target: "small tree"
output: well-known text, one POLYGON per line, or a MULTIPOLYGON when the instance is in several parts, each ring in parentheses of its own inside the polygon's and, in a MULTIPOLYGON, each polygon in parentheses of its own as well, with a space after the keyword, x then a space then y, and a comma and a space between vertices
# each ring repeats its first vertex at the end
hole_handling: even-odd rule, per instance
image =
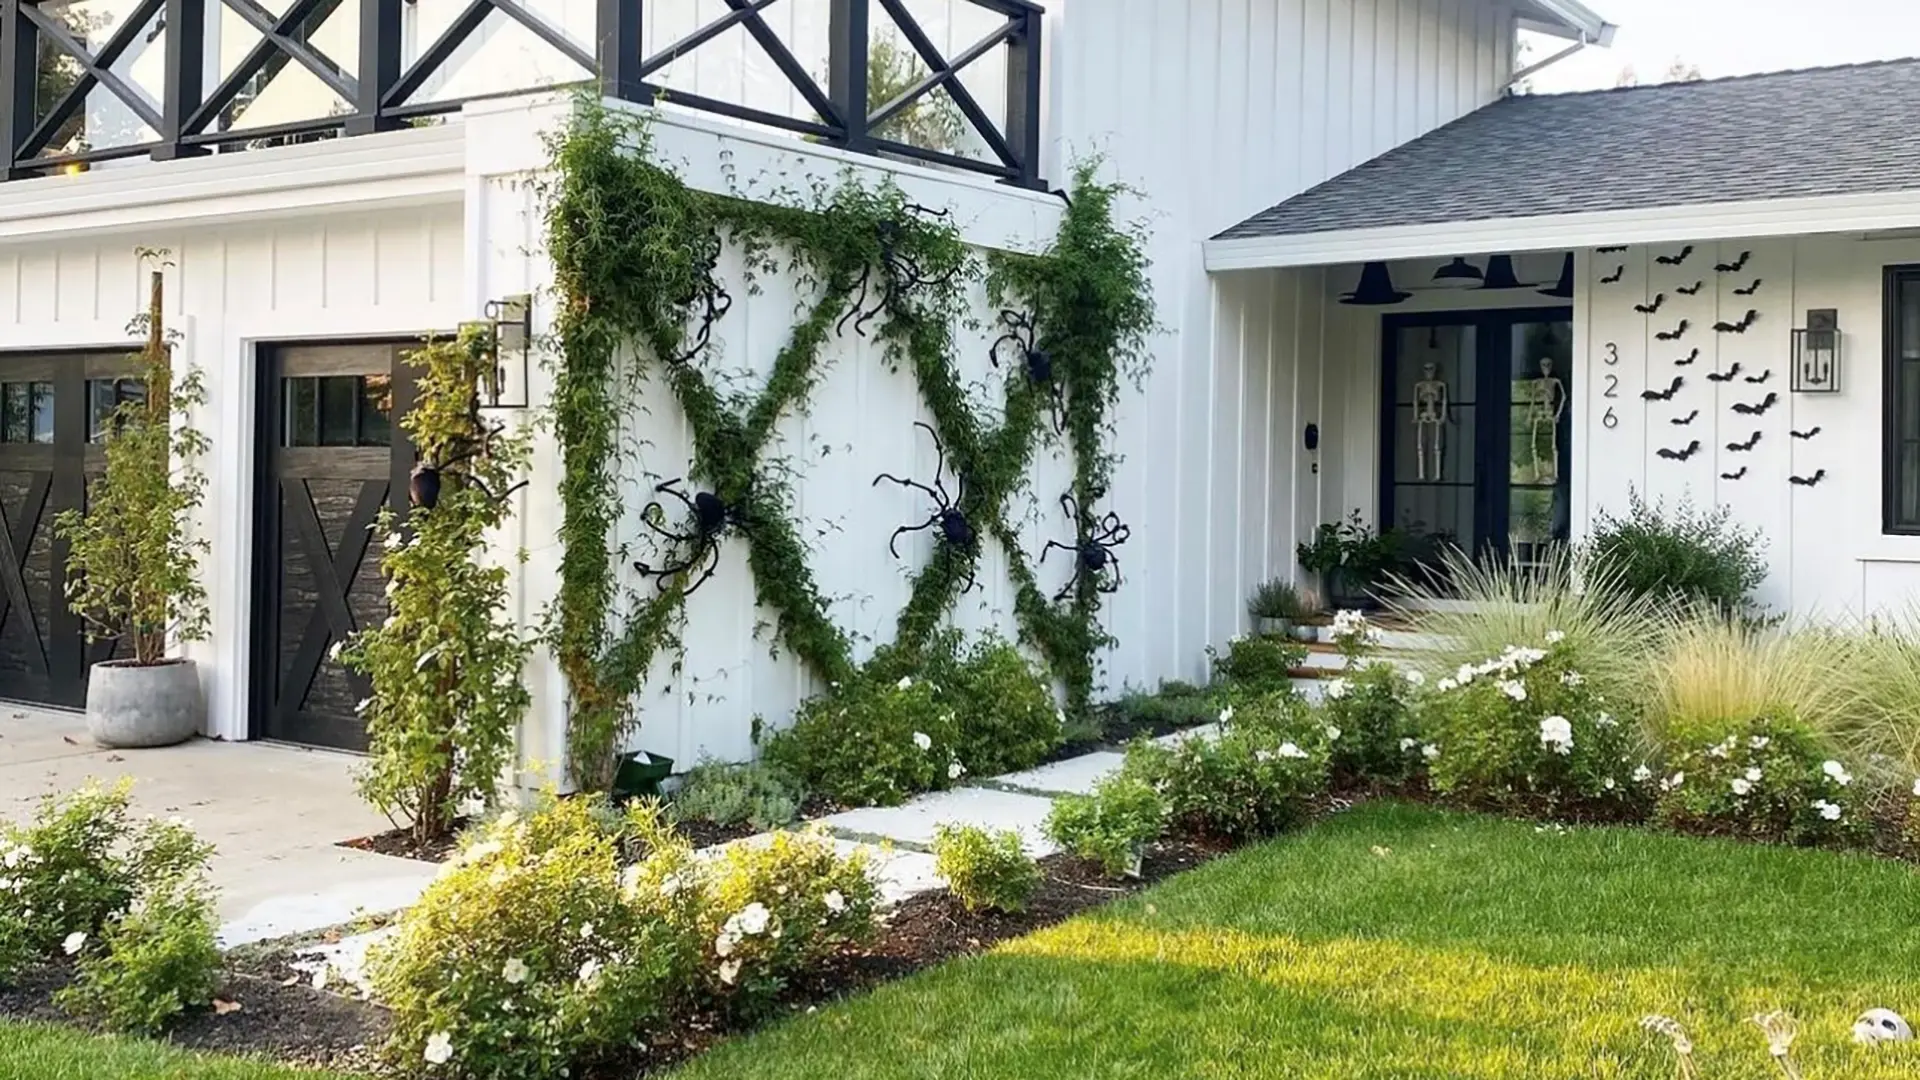
POLYGON ((165 251, 140 250, 141 262, 152 264, 148 310, 130 324, 129 333, 147 337, 140 358, 143 395, 117 405, 104 430, 105 473, 88 485, 86 508, 64 510, 56 519, 56 535, 69 543, 66 594, 70 605, 86 619, 90 639, 128 638, 136 665, 151 666, 165 662, 168 641, 200 641, 207 633, 206 593, 197 576, 197 560, 207 543, 190 535, 191 520, 204 501, 206 478, 195 462, 209 448, 206 436, 186 423, 190 411, 206 399, 197 368, 174 383, 171 360, 172 341, 163 323, 165 251))
POLYGON ((528 441, 482 419, 476 388, 492 363, 483 335, 468 329, 457 340, 432 342, 412 355, 419 372, 415 404, 401 422, 422 458, 413 480, 414 509, 405 524, 410 540, 389 511, 376 526, 388 537, 380 568, 387 580, 390 618, 356 635, 340 649, 343 662, 371 677, 374 694, 362 707, 370 741, 370 759, 359 781, 361 794, 384 813, 410 817, 415 838, 425 844, 451 832, 460 804, 473 798, 492 803, 500 774, 511 764, 516 726, 530 699, 519 678, 531 643, 502 617, 508 602, 509 570, 482 562, 487 533, 506 522, 509 487, 526 462, 528 441))

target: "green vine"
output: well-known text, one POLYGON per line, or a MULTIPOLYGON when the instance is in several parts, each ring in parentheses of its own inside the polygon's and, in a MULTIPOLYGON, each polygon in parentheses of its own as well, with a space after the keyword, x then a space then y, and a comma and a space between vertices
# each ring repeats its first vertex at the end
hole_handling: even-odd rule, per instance
MULTIPOLYGON (((964 489, 958 509, 1004 546, 1017 583, 1022 630, 1068 687, 1076 713, 1089 702, 1093 654, 1106 640, 1098 628, 1099 595, 1088 578, 1062 606, 1042 597, 1005 513, 1044 434, 1044 393, 1020 369, 1008 373, 1000 425, 990 431, 971 410, 953 360, 953 325, 964 316, 964 288, 982 274, 951 221, 912 206, 897 188, 820 187, 808 209, 693 191, 650 159, 646 121, 584 102, 551 144, 554 168, 547 223, 559 294, 554 421, 564 463, 561 590, 550 614, 550 638, 573 696, 568 746, 570 773, 583 788, 606 788, 632 720, 631 702, 659 649, 670 645, 688 584, 686 572, 675 575, 653 596, 633 598, 625 626, 616 628, 613 529, 619 517, 622 403, 634 404, 639 376, 658 373, 687 418, 694 442, 693 479, 752 524, 742 530, 759 603, 777 615, 776 638, 826 682, 844 682, 854 674, 851 641, 830 619, 792 518, 792 493, 763 458, 781 418, 805 400, 819 380, 823 347, 831 336, 874 322, 890 363, 913 373, 964 489), (725 241, 744 252, 750 275, 786 272, 815 293, 757 395, 726 393, 689 361, 725 309, 714 265, 725 241), (625 369, 620 350, 637 345, 645 367, 625 369)), ((1078 457, 1074 493, 1089 508, 1112 466, 1100 443, 1124 365, 1139 358, 1151 318, 1138 239, 1111 226, 1113 190, 1082 169, 1079 195, 1053 250, 1041 257, 996 257, 987 281, 997 300, 1016 298, 1032 307, 1043 344, 1055 351, 1070 443, 1078 457), (1112 303, 1105 311, 1069 310, 1077 299, 1112 303)), ((979 555, 943 549, 916 578, 897 627, 896 653, 915 655, 932 638, 979 555)))

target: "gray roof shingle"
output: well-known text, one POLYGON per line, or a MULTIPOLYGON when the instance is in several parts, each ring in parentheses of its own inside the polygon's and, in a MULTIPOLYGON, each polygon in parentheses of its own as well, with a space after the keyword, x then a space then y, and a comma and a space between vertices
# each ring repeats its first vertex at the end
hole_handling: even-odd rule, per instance
POLYGON ((1920 190, 1920 58, 1576 94, 1519 96, 1498 101, 1256 215, 1216 237, 1228 239, 1791 197, 1920 190))

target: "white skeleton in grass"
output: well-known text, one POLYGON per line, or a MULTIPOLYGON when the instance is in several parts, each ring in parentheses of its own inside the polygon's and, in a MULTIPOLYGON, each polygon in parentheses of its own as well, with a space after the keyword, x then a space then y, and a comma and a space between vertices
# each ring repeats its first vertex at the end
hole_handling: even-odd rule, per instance
POLYGON ((1414 422, 1418 481, 1442 480, 1446 427, 1453 423, 1449 388, 1440 375, 1437 363, 1429 362, 1423 366, 1423 379, 1414 384, 1414 422), (1429 460, 1431 460, 1431 476, 1429 476, 1429 460))
POLYGON ((1544 355, 1538 362, 1540 376, 1521 382, 1522 398, 1526 406, 1533 482, 1538 483, 1558 483, 1558 427, 1565 411, 1566 397, 1564 383, 1553 374, 1553 358, 1544 355), (1544 459, 1542 455, 1542 433, 1546 435, 1544 459))
POLYGON ((1883 1008, 1870 1009, 1860 1016, 1851 1029, 1856 1042, 1871 1045, 1887 1042, 1907 1042, 1913 1040, 1914 1034, 1908 1022, 1896 1012, 1883 1008))

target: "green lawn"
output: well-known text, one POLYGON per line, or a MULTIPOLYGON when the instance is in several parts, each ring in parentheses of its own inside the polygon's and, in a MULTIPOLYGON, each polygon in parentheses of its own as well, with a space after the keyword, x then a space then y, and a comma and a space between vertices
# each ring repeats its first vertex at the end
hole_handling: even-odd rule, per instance
POLYGON ((1808 1079, 1873 1080, 1920 1075, 1920 1049, 1858 1049, 1849 1039, 1856 1014, 1883 1005, 1920 1019, 1920 876, 1910 867, 1858 857, 1695 841, 1627 830, 1537 831, 1534 826, 1379 804, 1199 870, 1109 909, 721 1047, 673 1075, 675 1080, 867 1080, 942 1077, 1048 1080, 1091 1077, 1454 1078, 1674 1077, 1672 1053, 1636 1027, 1643 1013, 1668 1012, 1692 1029, 1703 1080, 1776 1077, 1759 1030, 1742 1018, 1786 1007, 1803 1021, 1796 1055, 1808 1079))
POLYGON ((150 1042, 132 1039, 94 1038, 65 1029, 0 1021, 0 1078, 7 1080, 333 1080, 334 1074, 284 1068, 233 1058, 220 1059, 181 1052, 150 1042))

